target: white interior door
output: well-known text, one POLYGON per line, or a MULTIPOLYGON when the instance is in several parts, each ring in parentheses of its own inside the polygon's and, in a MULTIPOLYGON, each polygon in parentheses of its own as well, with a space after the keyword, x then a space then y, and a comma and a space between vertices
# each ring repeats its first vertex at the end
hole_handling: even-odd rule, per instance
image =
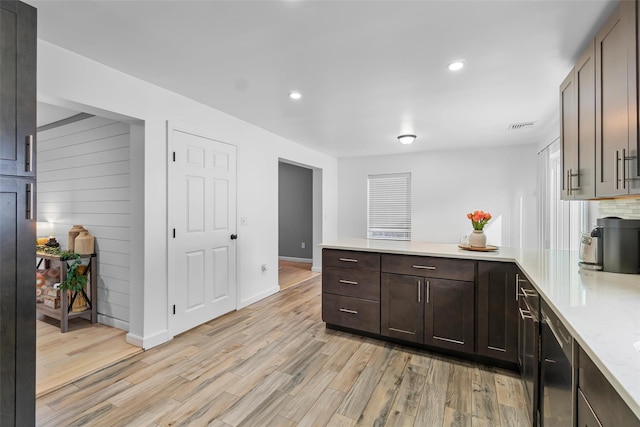
POLYGON ((237 308, 236 269, 236 241, 234 235, 236 231, 236 147, 170 125, 168 130, 170 162, 169 167, 169 224, 176 231, 170 230, 169 303, 171 320, 171 330, 174 335, 192 328, 237 308))

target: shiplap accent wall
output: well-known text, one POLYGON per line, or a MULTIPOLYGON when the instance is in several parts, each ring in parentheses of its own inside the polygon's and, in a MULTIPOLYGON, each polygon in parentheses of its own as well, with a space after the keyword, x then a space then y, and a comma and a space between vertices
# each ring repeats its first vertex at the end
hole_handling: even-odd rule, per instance
POLYGON ((98 304, 99 322, 128 331, 129 318, 130 266, 130 128, 128 124, 95 116, 73 123, 47 130, 38 133, 37 154, 38 179, 37 183, 38 221, 53 221, 55 236, 63 247, 67 247, 67 233, 73 224, 81 224, 95 236, 96 251, 98 255, 98 304))

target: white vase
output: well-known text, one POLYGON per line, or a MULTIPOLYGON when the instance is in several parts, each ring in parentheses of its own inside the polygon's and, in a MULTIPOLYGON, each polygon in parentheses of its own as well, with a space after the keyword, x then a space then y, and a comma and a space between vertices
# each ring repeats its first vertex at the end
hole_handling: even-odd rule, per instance
POLYGON ((482 248, 486 247, 486 236, 483 231, 484 230, 473 230, 473 232, 469 237, 469 245, 472 247, 477 247, 482 248))

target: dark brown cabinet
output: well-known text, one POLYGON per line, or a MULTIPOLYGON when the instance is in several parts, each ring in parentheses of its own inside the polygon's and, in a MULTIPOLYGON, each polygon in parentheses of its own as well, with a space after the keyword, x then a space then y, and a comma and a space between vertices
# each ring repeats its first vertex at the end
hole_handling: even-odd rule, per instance
POLYGON ((638 173, 638 140, 637 127, 638 115, 637 68, 636 1, 622 1, 595 37, 596 115, 596 197, 608 197, 631 194, 640 193, 640 180, 636 180, 638 173))
POLYGON ((583 349, 578 348, 578 405, 577 422, 578 426, 592 426, 612 427, 617 426, 640 427, 640 420, 635 415, 583 349))
POLYGON ((474 292, 475 262, 471 261, 442 258, 384 254, 381 257, 382 282, 381 300, 381 333, 386 336, 446 349, 469 353, 474 353, 474 292))
POLYGON ((36 79, 36 9, 21 2, 1 0, 0 5, 0 234, 2 243, 0 247, 0 426, 29 426, 35 424, 35 280, 34 257, 35 231, 35 157, 36 79))
POLYGON ((323 249, 322 308, 322 318, 327 324, 371 333, 380 334, 380 255, 376 253, 323 249))
POLYGON ((518 317, 519 319, 517 296, 518 279, 520 279, 518 267, 511 263, 480 261, 478 265, 477 292, 477 354, 512 363, 517 363, 518 357, 518 317))
POLYGON ((459 281, 455 280, 425 278, 425 344, 433 346, 472 354, 474 350, 474 282, 459 281))
POLYGON ((420 277, 396 274, 382 273, 381 288, 381 335, 418 343, 424 343, 424 314, 425 310, 424 299, 424 279, 420 277))
POLYGON ((575 66, 560 87, 560 139, 562 155, 563 176, 561 196, 563 200, 591 199, 595 197, 595 50, 593 41, 582 55, 575 66))
POLYGON ((0 175, 35 177, 36 87, 36 9, 21 2, 2 0, 0 10, 0 106, 0 175))

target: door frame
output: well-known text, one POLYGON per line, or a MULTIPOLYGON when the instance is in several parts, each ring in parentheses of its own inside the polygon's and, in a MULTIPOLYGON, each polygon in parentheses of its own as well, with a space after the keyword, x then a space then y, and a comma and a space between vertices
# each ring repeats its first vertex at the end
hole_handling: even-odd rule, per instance
MULTIPOLYGON (((173 121, 166 120, 166 145, 167 153, 166 157, 167 161, 166 165, 167 177, 166 185, 167 193, 167 206, 166 211, 167 217, 167 240, 166 244, 167 248, 167 261, 166 265, 167 283, 167 316, 168 320, 167 325, 169 340, 176 336, 173 309, 173 300, 172 296, 177 289, 173 281, 174 268, 175 246, 172 231, 174 227, 175 219, 172 202, 175 196, 170 183, 175 179, 175 174, 172 167, 174 146, 173 133, 175 130, 220 142, 232 146, 236 148, 236 187, 235 208, 236 216, 233 220, 237 226, 238 222, 237 199, 237 175, 238 153, 237 145, 224 141, 212 136, 209 132, 173 121)), ((240 252, 240 238, 235 243, 236 258, 235 265, 236 285, 235 308, 237 310, 239 306, 240 290, 240 284, 238 266, 238 255, 240 252)))

